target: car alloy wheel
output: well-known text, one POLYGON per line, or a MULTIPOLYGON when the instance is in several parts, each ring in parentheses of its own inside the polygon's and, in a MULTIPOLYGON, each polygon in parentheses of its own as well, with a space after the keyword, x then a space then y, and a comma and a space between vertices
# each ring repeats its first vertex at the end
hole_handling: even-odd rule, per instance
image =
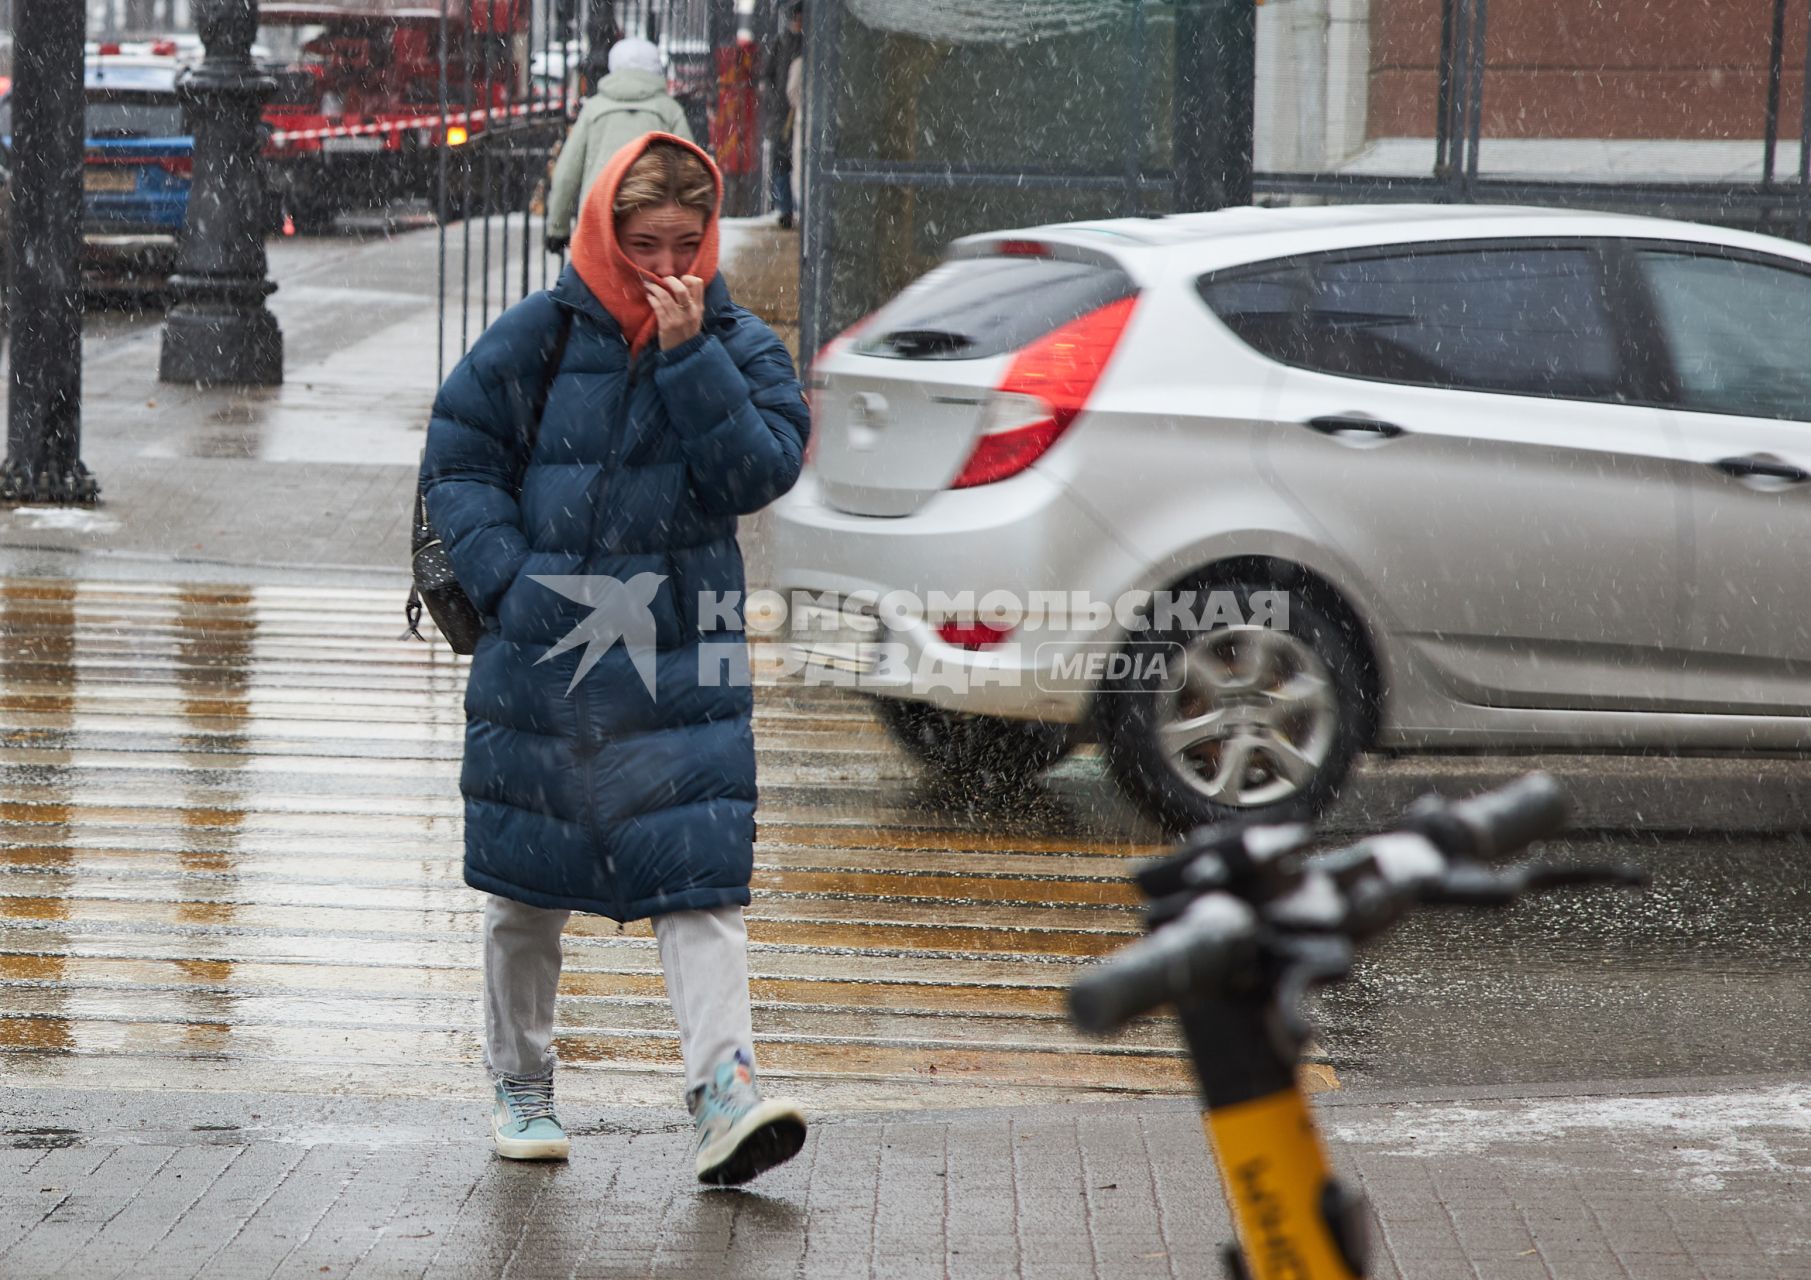
POLYGON ((1365 639, 1308 591, 1260 578, 1237 580, 1205 575, 1176 585, 1177 592, 1229 592, 1242 619, 1252 619, 1254 593, 1277 593, 1288 599, 1287 619, 1274 626, 1240 621, 1203 630, 1181 625, 1146 629, 1127 637, 1130 647, 1169 646, 1184 658, 1182 672, 1133 664, 1123 679, 1102 682, 1093 711, 1114 780, 1153 820, 1171 831, 1242 817, 1287 821, 1308 816, 1330 803, 1369 733, 1372 681, 1365 639))
POLYGON ((1331 676, 1325 664, 1306 643, 1291 634, 1261 626, 1237 625, 1208 633, 1185 648, 1184 683, 1161 707, 1158 734, 1170 765, 1184 781, 1218 805, 1258 808, 1288 800, 1310 784, 1326 763, 1338 735, 1339 709, 1331 676))

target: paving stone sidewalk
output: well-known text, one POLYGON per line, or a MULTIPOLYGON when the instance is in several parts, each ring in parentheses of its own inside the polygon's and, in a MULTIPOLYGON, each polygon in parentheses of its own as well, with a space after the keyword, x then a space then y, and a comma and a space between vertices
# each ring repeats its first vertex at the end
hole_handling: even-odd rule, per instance
MULTIPOLYGON (((822 1117, 800 1158, 742 1191, 701 1190, 689 1176, 688 1134, 677 1112, 569 1110, 576 1150, 569 1166, 508 1164, 488 1151, 480 1099, 436 1103, 165 1092, 95 1092, 15 1088, 0 1107, 0 1274, 10 1277, 524 1277, 1214 1277, 1226 1220, 1192 1108, 1176 1101, 822 1117)), ((1811 1274, 1811 1088, 1752 1084, 1716 1092, 1424 1101, 1321 1099, 1337 1162, 1361 1179, 1380 1212, 1376 1276, 1428 1280, 1560 1277, 1566 1280, 1753 1280, 1811 1274)))

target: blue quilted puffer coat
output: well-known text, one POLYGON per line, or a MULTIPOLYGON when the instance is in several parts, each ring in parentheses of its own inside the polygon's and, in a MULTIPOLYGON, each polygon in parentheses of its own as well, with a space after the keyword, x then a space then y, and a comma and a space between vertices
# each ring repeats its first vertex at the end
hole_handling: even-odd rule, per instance
POLYGON ((444 383, 433 407, 423 471, 427 510, 461 584, 486 620, 469 672, 463 771, 467 884, 526 904, 594 913, 621 920, 749 902, 756 786, 736 522, 790 489, 800 470, 809 417, 790 358, 771 328, 731 301, 720 276, 708 286, 703 333, 670 351, 651 343, 633 362, 621 329, 569 265, 554 289, 525 298, 489 327, 444 383), (592 597, 565 580, 613 578, 635 599, 630 625, 619 643, 562 643, 593 618, 592 597), (526 422, 546 386, 534 456, 525 459, 526 422), (562 314, 571 321, 557 374, 546 378, 562 314), (588 653, 602 651, 594 665, 573 683, 588 653))

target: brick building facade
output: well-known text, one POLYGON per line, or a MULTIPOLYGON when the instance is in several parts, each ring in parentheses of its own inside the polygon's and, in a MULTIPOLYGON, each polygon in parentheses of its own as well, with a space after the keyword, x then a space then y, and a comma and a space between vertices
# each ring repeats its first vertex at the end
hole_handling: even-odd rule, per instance
MULTIPOLYGON (((1763 130, 1773 0, 1491 0, 1488 9, 1487 69, 1481 130, 1486 138, 1757 139, 1763 130)), ((1441 14, 1441 0, 1369 0, 1370 71, 1366 135, 1372 138, 1427 136, 1433 132, 1441 14)), ((1796 138, 1805 53, 1807 0, 1788 0, 1780 134, 1796 138)))

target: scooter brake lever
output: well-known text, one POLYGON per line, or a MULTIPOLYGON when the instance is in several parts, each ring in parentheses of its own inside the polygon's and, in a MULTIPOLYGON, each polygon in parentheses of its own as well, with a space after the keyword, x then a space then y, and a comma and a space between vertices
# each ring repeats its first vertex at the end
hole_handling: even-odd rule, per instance
POLYGON ((1644 869, 1630 864, 1575 864, 1529 863, 1499 869, 1476 863, 1462 863, 1451 867, 1439 880, 1426 886, 1419 895, 1421 902, 1432 905, 1505 906, 1530 893, 1568 886, 1599 885, 1642 887, 1649 881, 1644 869))
POLYGON ((1276 980, 1271 1029, 1276 1048, 1284 1058, 1294 1060, 1311 1038, 1312 1028, 1302 1008, 1308 991, 1314 986, 1341 981, 1350 976, 1354 952, 1353 943, 1337 934, 1310 937, 1292 937, 1280 948, 1281 972, 1276 980))

